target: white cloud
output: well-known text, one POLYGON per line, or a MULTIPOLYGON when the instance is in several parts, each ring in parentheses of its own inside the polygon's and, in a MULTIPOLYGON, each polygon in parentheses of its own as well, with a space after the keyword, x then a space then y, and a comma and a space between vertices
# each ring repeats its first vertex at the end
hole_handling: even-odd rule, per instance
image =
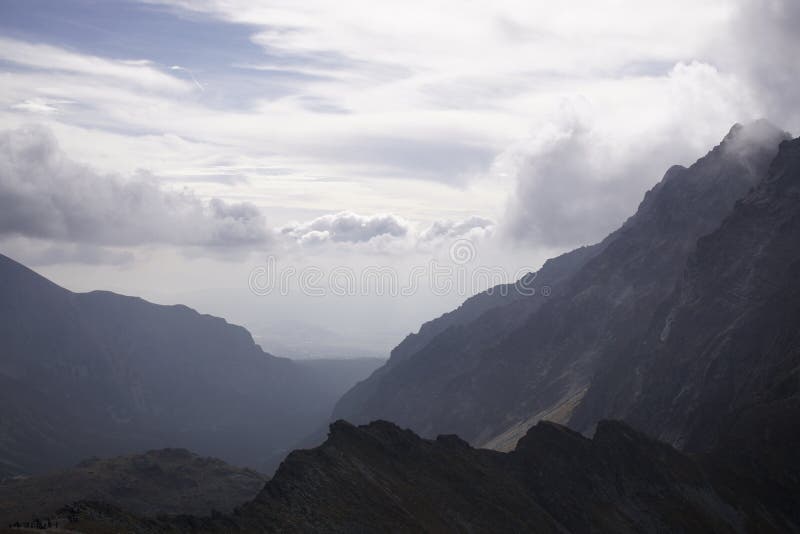
POLYGON ((495 224, 494 220, 478 216, 473 216, 462 220, 439 220, 435 221, 427 228, 420 233, 420 241, 425 242, 469 236, 485 236, 491 232, 495 224))
POLYGON ((714 36, 710 44, 710 53, 724 70, 737 73, 755 93, 764 110, 764 114, 771 120, 795 131, 800 130, 800 109, 797 105, 797 89, 800 82, 800 63, 795 58, 795 52, 800 46, 800 33, 797 28, 800 23, 800 3, 794 0, 740 0, 732 17, 730 29, 714 36))
POLYGON ((495 224, 493 220, 479 216, 469 216, 462 219, 438 219, 427 225, 413 223, 393 214, 364 215, 349 211, 324 215, 305 222, 295 222, 277 230, 278 234, 284 237, 287 251, 299 246, 302 253, 314 254, 318 258, 323 255, 343 261, 359 263, 376 255, 392 256, 394 261, 404 260, 412 263, 423 264, 433 256, 440 256, 444 250, 445 259, 450 245, 458 239, 467 239, 485 246, 494 233, 495 224))
POLYGON ((720 0, 699 4, 686 0, 662 4, 625 0, 611 4, 574 0, 558 5, 545 1, 502 0, 493 2, 468 2, 447 0, 433 4, 420 0, 395 4, 353 0, 331 3, 324 0, 255 2, 243 0, 165 0, 156 2, 215 15, 230 21, 260 26, 253 40, 268 49, 286 54, 333 56, 347 67, 349 60, 365 68, 374 65, 396 65, 416 74, 480 73, 484 75, 508 72, 554 71, 576 73, 609 72, 636 61, 678 61, 696 49, 705 37, 703 31, 708 25, 724 21, 732 9, 730 2, 720 0))
POLYGON ((33 44, 19 40, 0 37, 0 59, 15 64, 29 67, 74 73, 111 79, 140 88, 181 93, 191 90, 191 86, 185 82, 160 71, 147 60, 113 60, 70 52, 61 48, 40 44, 33 44))
POLYGON ((72 103, 70 100, 57 100, 37 97, 33 97, 12 105, 11 108, 17 110, 38 114, 50 114, 59 112, 59 106, 72 103))
POLYGON ((636 208, 644 193, 674 164, 689 165, 719 142, 732 125, 731 117, 739 117, 743 123, 758 117, 758 108, 745 86, 736 78, 722 73, 708 63, 678 63, 667 75, 604 83, 594 88, 590 96, 565 100, 558 115, 499 156, 495 162, 496 172, 510 173, 516 179, 516 188, 509 198, 507 211, 501 223, 502 234, 536 246, 568 248, 598 241, 621 224, 636 208))
POLYGON ((390 214, 383 214, 367 216, 348 211, 325 215, 304 223, 295 223, 283 227, 279 232, 294 239, 301 244, 317 244, 329 241, 347 243, 365 243, 379 237, 404 238, 409 233, 409 224, 400 218, 390 214))

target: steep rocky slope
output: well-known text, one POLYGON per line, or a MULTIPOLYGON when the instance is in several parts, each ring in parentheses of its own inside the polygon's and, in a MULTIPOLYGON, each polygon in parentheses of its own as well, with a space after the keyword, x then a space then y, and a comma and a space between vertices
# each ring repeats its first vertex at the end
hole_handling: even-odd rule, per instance
POLYGON ((764 121, 732 128, 721 144, 690 167, 673 167, 645 197, 635 215, 601 243, 585 250, 572 271, 558 281, 559 291, 536 305, 526 307, 522 298, 503 304, 461 324, 442 329, 403 352, 403 359, 395 359, 349 392, 337 405, 335 416, 358 422, 385 417, 429 436, 442 432, 459 434, 471 442, 509 451, 530 426, 541 418, 568 422, 599 371, 620 354, 629 352, 648 330, 661 305, 671 294, 699 237, 714 231, 740 198, 763 178, 785 134, 764 121))
POLYGON ((373 397, 380 395, 385 379, 392 380, 391 375, 408 360, 423 352, 430 345, 456 339, 461 351, 476 351, 517 327, 553 295, 561 294, 564 281, 602 249, 605 243, 587 247, 582 247, 547 261, 538 272, 529 274, 516 283, 496 287, 468 299, 458 308, 422 325, 419 332, 408 335, 392 352, 388 361, 370 376, 351 389, 338 401, 334 410, 334 418, 341 417, 360 422, 367 422, 371 417, 360 413, 373 397), (544 287, 549 288, 546 294, 540 290, 544 287))
POLYGON ((717 444, 721 437, 748 419, 792 418, 800 404, 800 237, 800 139, 783 142, 766 178, 738 204, 718 230, 700 239, 683 275, 672 295, 665 301, 635 350, 619 353, 599 374, 572 423, 576 428, 586 429, 600 417, 623 418, 656 436, 687 450, 707 450, 717 444))

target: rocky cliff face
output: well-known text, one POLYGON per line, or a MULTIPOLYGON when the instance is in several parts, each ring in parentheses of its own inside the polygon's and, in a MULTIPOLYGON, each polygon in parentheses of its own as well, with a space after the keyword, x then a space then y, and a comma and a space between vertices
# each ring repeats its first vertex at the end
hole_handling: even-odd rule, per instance
MULTIPOLYGON (((90 503, 77 504, 63 512, 74 519, 69 528, 97 532, 484 532, 702 532, 785 531, 799 528, 797 508, 783 509, 756 492, 722 460, 713 465, 709 458, 691 458, 620 423, 602 422, 592 440, 557 424, 542 422, 531 428, 512 454, 473 448, 456 436, 441 436, 429 441, 381 420, 359 428, 342 421, 333 424, 327 441, 317 449, 293 452, 254 500, 230 514, 202 518, 184 516, 147 521, 106 506, 90 503)), ((797 505, 797 493, 786 493, 790 505, 797 505)))
POLYGON ((242 465, 259 467, 278 451, 284 450, 326 421, 339 391, 326 385, 323 373, 262 352, 245 329, 182 306, 162 306, 107 292, 71 293, 6 257, 0 255, 0 437, 0 476, 22 473, 39 473, 69 466, 89 456, 111 456, 167 446, 186 447, 242 465))
POLYGON ((718 230, 700 239, 675 290, 663 304, 636 348, 609 361, 592 386, 581 409, 576 412, 572 425, 586 430, 598 417, 621 417, 652 434, 687 450, 708 450, 747 419, 772 419, 782 413, 790 420, 800 404, 800 283, 800 139, 782 143, 765 179, 739 202, 718 230))
POLYGON ((425 435, 447 432, 457 433, 471 442, 509 451, 529 427, 541 419, 569 422, 598 373, 621 354, 629 354, 649 329, 663 302, 671 295, 699 238, 717 229, 737 201, 763 178, 785 134, 763 121, 744 126, 736 125, 717 147, 689 168, 673 167, 645 197, 635 215, 600 244, 571 254, 580 256, 559 280, 557 293, 530 306, 524 299, 503 303, 462 324, 443 329, 414 343, 413 351, 404 349, 403 358, 376 372, 371 379, 350 391, 337 406, 336 416, 360 422, 383 417, 409 426, 425 435))

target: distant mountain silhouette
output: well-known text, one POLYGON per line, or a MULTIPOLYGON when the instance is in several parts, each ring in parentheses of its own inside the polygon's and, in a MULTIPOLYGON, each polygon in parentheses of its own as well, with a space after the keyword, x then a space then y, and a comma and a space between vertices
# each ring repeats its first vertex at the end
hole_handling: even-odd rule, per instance
MULTIPOLYGON (((740 386, 756 396, 778 386, 777 375, 755 379, 762 371, 757 356, 742 357, 733 377, 714 387, 731 388, 724 393, 699 393, 709 370, 686 363, 672 370, 672 362, 697 362, 682 343, 682 334, 670 334, 666 347, 655 349, 667 321, 682 319, 683 308, 675 308, 681 290, 714 237, 701 238, 716 231, 728 216, 744 218, 739 224, 755 233, 749 242, 737 244, 734 236, 719 244, 714 256, 723 262, 736 262, 738 281, 725 274, 727 284, 763 284, 759 264, 738 259, 739 255, 759 257, 765 269, 793 258, 777 246, 761 249, 758 235, 781 235, 780 244, 796 238, 784 219, 748 220, 748 204, 767 200, 746 201, 734 210, 735 203, 761 182, 760 192, 773 178, 767 178, 769 167, 788 135, 763 120, 743 126, 735 125, 719 145, 689 168, 674 166, 646 195, 635 214, 601 243, 577 250, 545 263, 532 286, 551 285, 552 296, 498 299, 479 294, 460 308, 426 325, 396 348, 387 364, 347 393, 338 403, 333 416, 359 423, 386 418, 428 436, 454 432, 474 444, 508 451, 541 418, 563 423, 588 432, 603 418, 622 417, 681 447, 694 439, 705 450, 714 445, 714 436, 687 438, 691 426, 704 427, 697 414, 690 413, 694 403, 706 403, 699 411, 712 418, 728 409, 723 403, 736 401, 740 386), (698 389, 682 399, 686 413, 677 409, 670 424, 664 411, 684 387, 686 379, 698 389), (645 387, 642 373, 648 368, 653 385, 645 387), (711 410, 714 401, 723 404, 711 410)), ((694 317, 696 350, 734 324, 741 310, 731 311, 727 321, 714 317, 716 303, 707 305, 706 315, 694 317)), ((797 173, 797 163, 788 162, 791 143, 783 145, 775 164, 788 168, 783 173, 797 173)), ((709 265, 703 283, 724 275, 722 266, 709 265)), ((755 317, 768 318, 756 308, 756 298, 741 304, 755 317)), ((785 202, 786 219, 798 213, 798 206, 785 202)), ((693 299, 711 286, 691 289, 693 299)), ((788 278, 781 278, 785 298, 790 285, 788 278)), ((774 311, 791 325, 792 315, 774 311)), ((778 346, 775 351, 790 350, 791 341, 778 346)), ((762 276, 787 275, 777 269, 762 276)), ((706 296, 711 304, 721 297, 716 294, 706 296)), ((768 347, 748 345, 751 353, 768 347)), ((715 371, 733 373, 730 366, 715 371)))
POLYGON ((0 255, 0 477, 21 473, 40 473, 69 466, 88 456, 105 457, 163 447, 185 447, 241 465, 262 468, 328 419, 332 405, 345 388, 370 371, 346 361, 341 373, 321 373, 310 364, 300 364, 262 352, 246 330, 215 317, 200 314, 184 306, 160 306, 139 299, 101 291, 79 294, 63 289, 7 257, 0 255))

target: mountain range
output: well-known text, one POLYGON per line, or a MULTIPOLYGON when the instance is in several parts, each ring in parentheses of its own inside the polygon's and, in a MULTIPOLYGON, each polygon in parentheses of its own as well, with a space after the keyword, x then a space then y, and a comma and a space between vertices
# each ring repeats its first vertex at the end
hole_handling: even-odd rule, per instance
POLYGON ((308 432, 326 423, 332 406, 342 392, 377 366, 376 360, 309 362, 298 363, 263 352, 245 329, 182 306, 164 306, 108 292, 73 293, 53 283, 7 257, 0 255, 0 406, 0 476, 41 473, 71 466, 90 456, 106 457, 165 447, 185 447, 204 455, 217 456, 232 463, 266 470, 308 432))
MULTIPOLYGON (((83 500, 63 508, 55 514, 75 531, 100 532, 800 532, 800 285, 800 142, 765 121, 734 126, 717 147, 689 167, 675 166, 646 194, 634 215, 601 242, 556 257, 515 284, 471 297, 459 308, 425 324, 394 349, 388 362, 345 393, 335 406, 328 436, 319 446, 292 451, 253 500, 224 513, 147 517, 123 502, 83 500), (550 289, 526 295, 522 286, 550 289)), ((8 259, 0 260, 0 331, 10 353, 0 361, 0 396, 5 406, 0 453, 8 470, 57 454, 58 463, 93 447, 101 452, 141 448, 152 441, 196 441, 202 453, 263 463, 266 453, 292 444, 321 423, 332 403, 329 393, 304 404, 299 400, 331 373, 318 363, 305 366, 263 353, 243 329, 181 307, 164 307, 109 293, 71 294, 8 259)))

